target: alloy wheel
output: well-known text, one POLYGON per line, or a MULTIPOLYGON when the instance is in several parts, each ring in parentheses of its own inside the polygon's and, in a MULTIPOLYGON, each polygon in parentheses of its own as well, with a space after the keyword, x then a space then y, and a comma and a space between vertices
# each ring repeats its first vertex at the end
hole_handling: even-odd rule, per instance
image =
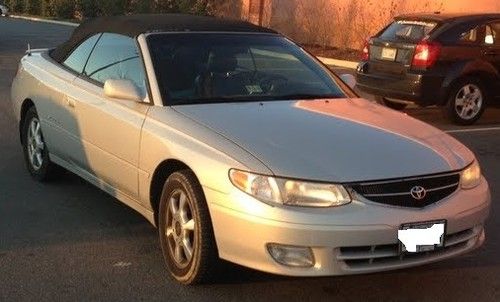
POLYGON ((184 268, 188 266, 192 258, 193 258, 195 237, 195 219, 193 215, 192 201, 191 201, 183 190, 178 189, 173 191, 168 201, 167 216, 165 229, 165 233, 167 240, 170 252, 176 264, 180 268, 184 268))
POLYGON ((465 120, 469 120, 475 118, 481 110, 483 103, 483 94, 478 86, 474 84, 467 84, 460 89, 455 98, 455 110, 459 117, 465 120))
POLYGON ((44 159, 43 154, 45 148, 45 144, 43 140, 43 136, 42 135, 40 122, 37 118, 33 118, 29 125, 27 136, 27 148, 29 161, 33 169, 36 171, 40 170, 43 164, 44 159))

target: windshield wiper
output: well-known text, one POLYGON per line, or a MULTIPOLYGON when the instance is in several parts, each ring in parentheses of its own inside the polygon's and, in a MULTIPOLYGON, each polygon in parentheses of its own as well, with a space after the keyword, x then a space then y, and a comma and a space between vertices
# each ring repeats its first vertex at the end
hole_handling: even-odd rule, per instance
POLYGON ((303 100, 322 99, 332 99, 345 98, 345 96, 343 95, 329 94, 287 94, 289 95, 284 95, 274 96, 270 97, 274 100, 303 100))

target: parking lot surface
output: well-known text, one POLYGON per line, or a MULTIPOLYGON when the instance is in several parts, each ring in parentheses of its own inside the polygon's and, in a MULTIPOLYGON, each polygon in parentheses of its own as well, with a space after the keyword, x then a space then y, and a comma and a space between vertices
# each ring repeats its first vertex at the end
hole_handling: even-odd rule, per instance
POLYGON ((406 270, 367 275, 320 278, 288 278, 264 274, 232 265, 216 284, 192 287, 182 287, 169 278, 164 266, 155 229, 142 217, 104 193, 69 173, 60 180, 49 184, 39 184, 31 179, 24 168, 17 127, 12 115, 9 99, 10 85, 20 58, 30 42, 32 48, 53 47, 67 38, 72 28, 64 26, 4 18, 0 18, 0 285, 0 301, 95 301, 268 301, 463 301, 500 301, 500 216, 498 204, 500 197, 500 113, 498 109, 489 110, 479 124, 469 128, 455 127, 443 120, 437 108, 424 109, 410 108, 407 113, 448 131, 475 152, 490 183, 493 197, 492 214, 486 227, 487 241, 482 248, 470 254, 435 264, 406 270))

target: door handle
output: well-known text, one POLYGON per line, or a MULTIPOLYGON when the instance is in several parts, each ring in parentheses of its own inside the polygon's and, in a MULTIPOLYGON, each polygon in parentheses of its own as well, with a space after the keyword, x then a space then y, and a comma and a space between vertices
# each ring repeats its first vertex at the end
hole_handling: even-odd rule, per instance
POLYGON ((67 97, 66 98, 67 106, 71 108, 74 108, 75 106, 75 100, 71 98, 67 97))
POLYGON ((494 56, 498 55, 498 52, 494 50, 486 50, 488 51, 484 51, 484 55, 489 56, 494 56))

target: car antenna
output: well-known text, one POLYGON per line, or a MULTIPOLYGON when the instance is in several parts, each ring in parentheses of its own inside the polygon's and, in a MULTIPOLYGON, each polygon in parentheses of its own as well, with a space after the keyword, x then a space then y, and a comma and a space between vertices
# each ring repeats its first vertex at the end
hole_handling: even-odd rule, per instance
POLYGON ((31 47, 29 42, 28 44, 27 48, 28 46, 26 53, 28 56, 31 56, 31 47))

